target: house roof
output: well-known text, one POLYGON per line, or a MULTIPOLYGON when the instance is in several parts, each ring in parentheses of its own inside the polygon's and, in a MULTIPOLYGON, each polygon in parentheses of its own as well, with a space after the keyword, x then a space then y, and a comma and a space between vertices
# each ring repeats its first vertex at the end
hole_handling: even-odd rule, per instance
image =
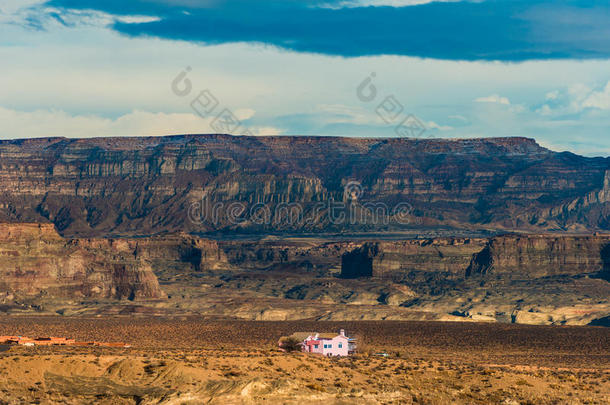
POLYGON ((320 333, 319 336, 319 338, 324 339, 332 339, 338 336, 341 336, 337 333, 320 333))
POLYGON ((313 332, 296 332, 288 336, 284 336, 279 340, 284 340, 289 338, 293 338, 298 340, 301 341, 305 340, 306 338, 310 336, 313 336, 317 333, 313 332))
MULTIPOLYGON (((329 333, 307 332, 296 332, 288 336, 283 336, 279 339, 282 341, 289 338, 293 338, 300 341, 303 341, 309 337, 314 337, 317 335, 318 340, 323 339, 333 339, 341 336, 339 333, 329 333)), ((348 336, 343 336, 346 339, 350 340, 352 338, 346 337, 348 336)))

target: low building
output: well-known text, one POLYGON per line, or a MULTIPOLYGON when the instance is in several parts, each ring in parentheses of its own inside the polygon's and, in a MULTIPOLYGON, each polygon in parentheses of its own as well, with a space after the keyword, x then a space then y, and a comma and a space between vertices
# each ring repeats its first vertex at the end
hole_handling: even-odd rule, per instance
POLYGON ((295 341, 301 342, 301 350, 308 353, 315 353, 330 357, 335 356, 348 356, 354 353, 356 348, 356 340, 347 336, 344 329, 340 329, 339 333, 298 332, 288 336, 282 337, 279 342, 280 349, 282 349, 288 339, 295 341))
POLYGON ((32 338, 21 336, 0 336, 0 344, 28 346, 92 346, 115 347, 121 347, 128 348, 132 346, 121 342, 99 342, 95 341, 85 342, 78 342, 73 339, 62 337, 48 337, 32 338))

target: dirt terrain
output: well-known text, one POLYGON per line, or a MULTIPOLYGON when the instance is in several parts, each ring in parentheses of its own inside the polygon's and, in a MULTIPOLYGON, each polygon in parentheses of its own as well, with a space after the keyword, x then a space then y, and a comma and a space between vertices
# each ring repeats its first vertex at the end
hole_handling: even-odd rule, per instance
POLYGON ((610 401, 610 329, 599 327, 560 327, 499 324, 423 322, 261 322, 192 318, 175 319, 118 317, 101 319, 8 317, 0 325, 0 334, 49 335, 69 336, 79 339, 122 340, 133 345, 130 349, 57 347, 16 347, 0 353, 0 403, 137 404, 263 403, 388 404, 469 404, 473 403, 532 404, 604 404, 610 401), (333 331, 343 326, 360 341, 360 352, 352 358, 334 359, 302 354, 287 354, 278 351, 275 345, 281 335, 300 330, 333 331), (389 357, 375 356, 379 352, 387 353, 389 357))

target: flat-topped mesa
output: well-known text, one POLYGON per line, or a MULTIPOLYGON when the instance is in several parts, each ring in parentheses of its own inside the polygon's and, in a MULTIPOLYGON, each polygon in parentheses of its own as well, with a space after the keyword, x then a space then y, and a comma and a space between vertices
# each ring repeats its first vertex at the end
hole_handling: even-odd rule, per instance
POLYGON ((367 243, 343 255, 342 260, 342 276, 346 278, 371 277, 390 278, 414 272, 433 272, 442 273, 454 278, 488 276, 499 276, 524 279, 563 275, 574 275, 598 273, 606 279, 610 274, 610 235, 567 236, 547 235, 505 235, 488 239, 476 238, 444 238, 388 242, 367 243))
POLYGON ((605 230, 609 227, 604 215, 610 202, 603 182, 610 165, 608 159, 580 157, 569 153, 554 153, 527 138, 438 139, 307 137, 260 137, 220 135, 185 135, 165 137, 69 139, 61 138, 0 141, 0 222, 52 222, 63 237, 144 236, 167 232, 205 233, 209 232, 294 234, 303 233, 372 232, 379 233, 418 229, 524 230, 533 232, 605 230), (328 205, 345 198, 345 186, 356 181, 361 189, 357 204, 388 208, 371 221, 366 215, 354 221, 335 221, 328 205), (257 220, 252 210, 261 204, 270 215, 265 222, 257 220), (398 218, 395 207, 409 207, 407 218, 398 218), (235 218, 235 206, 253 215, 235 218), (212 211, 206 211, 197 206, 203 201, 210 204, 212 211), (295 204, 299 212, 286 213, 295 204))
POLYGON ((134 250, 135 245, 127 241, 99 240, 72 240, 60 238, 51 225, 25 224, 0 224, 0 292, 21 297, 36 296, 44 296, 60 298, 77 298, 81 297, 117 299, 157 299, 165 297, 153 272, 149 262, 139 257, 134 250))
POLYGON ((62 240, 62 238, 56 230, 54 225, 50 223, 28 223, 24 224, 0 223, 0 242, 4 243, 19 240, 35 240, 37 239, 51 241, 55 241, 62 240))

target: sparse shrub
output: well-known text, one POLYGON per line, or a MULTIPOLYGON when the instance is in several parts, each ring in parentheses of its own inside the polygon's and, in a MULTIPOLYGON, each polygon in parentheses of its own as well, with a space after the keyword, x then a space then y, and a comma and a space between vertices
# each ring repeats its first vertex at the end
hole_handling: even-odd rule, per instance
POLYGON ((527 386, 532 387, 532 385, 530 383, 523 379, 518 379, 520 380, 516 381, 516 385, 523 386, 527 386))
POLYGON ((306 387, 312 390, 321 392, 325 392, 326 390, 320 385, 316 383, 309 383, 311 384, 307 384, 306 387))
POLYGON ((287 352, 298 352, 302 351, 302 349, 303 343, 297 339, 293 337, 288 337, 282 341, 281 348, 285 350, 287 352))

